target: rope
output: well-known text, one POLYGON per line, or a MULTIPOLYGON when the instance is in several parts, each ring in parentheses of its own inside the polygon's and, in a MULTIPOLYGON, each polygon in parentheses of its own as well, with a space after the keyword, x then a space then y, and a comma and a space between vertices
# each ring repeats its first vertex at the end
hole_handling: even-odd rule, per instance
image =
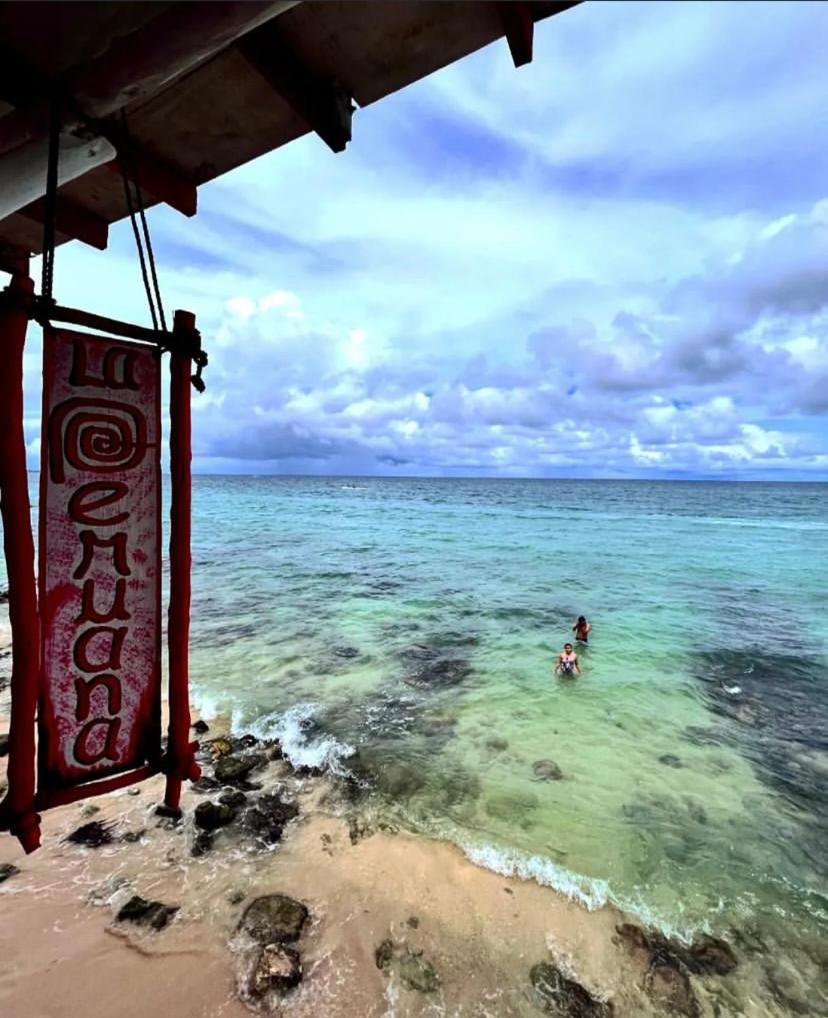
POLYGON ((56 89, 51 96, 50 107, 49 141, 45 203, 42 260, 41 295, 47 306, 53 302, 54 260, 55 248, 55 221, 56 217, 61 121, 60 91, 56 89))
POLYGON ((144 287, 154 328, 158 330, 160 324, 162 330, 166 332, 167 328, 148 223, 146 218, 144 202, 131 157, 131 149, 126 110, 121 111, 123 130, 123 144, 119 159, 127 207, 138 254, 144 287), (136 204, 141 223, 140 233, 136 217, 136 204), (134 204, 129 176, 135 189, 135 202, 134 204))

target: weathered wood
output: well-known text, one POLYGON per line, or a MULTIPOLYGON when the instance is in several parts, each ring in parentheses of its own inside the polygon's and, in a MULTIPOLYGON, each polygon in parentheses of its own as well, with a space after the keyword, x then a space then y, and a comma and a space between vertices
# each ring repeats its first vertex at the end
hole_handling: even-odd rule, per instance
MULTIPOLYGON (((76 239, 99 250, 106 249, 108 242, 108 224, 104 219, 82 208, 59 194, 55 217, 55 231, 68 239, 76 239)), ((44 221, 45 211, 45 199, 39 199, 20 210, 19 214, 41 225, 44 221)))

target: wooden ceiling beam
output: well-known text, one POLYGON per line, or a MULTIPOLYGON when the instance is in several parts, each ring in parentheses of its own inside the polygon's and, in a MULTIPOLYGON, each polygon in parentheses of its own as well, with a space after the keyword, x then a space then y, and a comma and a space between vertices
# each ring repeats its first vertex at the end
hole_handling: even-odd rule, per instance
MULTIPOLYGON (((76 239, 99 250, 106 249, 108 242, 108 225, 105 220, 58 194, 55 216, 55 228, 58 233, 72 239, 76 239)), ((19 214, 42 225, 45 217, 45 199, 39 199, 19 210, 19 214)))
POLYGON ((519 67, 531 63, 533 55, 533 45, 534 23, 531 5, 523 0, 506 0, 497 4, 501 21, 515 67, 519 67))
POLYGON ((277 93, 334 152, 341 152, 352 139, 353 99, 335 79, 322 77, 305 66, 282 36, 277 24, 271 22, 242 38, 237 44, 237 48, 247 61, 277 93))

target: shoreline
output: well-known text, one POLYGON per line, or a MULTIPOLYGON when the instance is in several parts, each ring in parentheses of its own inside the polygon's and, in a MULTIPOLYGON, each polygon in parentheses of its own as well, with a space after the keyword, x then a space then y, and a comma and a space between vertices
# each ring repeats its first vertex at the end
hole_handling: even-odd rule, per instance
MULTIPOLYGON (((211 848, 194 858, 194 808, 218 797, 219 788, 187 788, 183 795, 184 821, 177 825, 154 814, 165 781, 161 775, 132 788, 44 813, 44 847, 27 858, 10 836, 0 840, 0 860, 20 869, 0 886, 5 921, 0 926, 0 953, 7 965, 0 979, 0 1011, 9 1018, 79 1016, 92 1010, 116 1018, 132 1018, 162 1007, 180 1018, 240 1018, 252 1009, 280 1015, 305 1016, 528 1016, 549 1013, 578 1018, 628 1018, 671 1013, 710 1018, 734 1008, 749 1018, 784 1014, 749 992, 755 976, 751 959, 742 957, 732 975, 690 975, 683 964, 661 966, 641 940, 644 932, 610 904, 590 911, 550 887, 479 867, 456 845, 390 829, 374 831, 340 815, 344 807, 337 784, 326 777, 297 773, 286 760, 274 759, 254 771, 250 802, 279 795, 299 808, 274 846, 264 849, 230 827, 217 832, 211 848), (237 928, 245 909, 259 896, 284 893, 307 906, 309 917, 298 943, 303 979, 291 992, 250 997, 251 952, 237 928), (179 908, 169 925, 158 932, 114 918, 133 894, 179 908), (113 841, 94 849, 65 841, 74 829, 91 821, 112 826, 113 841)), ((206 757, 212 739, 223 738, 221 722, 213 722, 201 745, 206 757)), ((263 746, 236 740, 232 756, 255 755, 263 746)))

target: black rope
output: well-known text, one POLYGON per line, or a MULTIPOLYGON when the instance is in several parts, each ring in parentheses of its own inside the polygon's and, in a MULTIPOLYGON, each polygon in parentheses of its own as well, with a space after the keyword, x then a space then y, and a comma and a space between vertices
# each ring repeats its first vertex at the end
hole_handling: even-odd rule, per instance
POLYGON ((42 261, 41 294, 44 302, 47 306, 53 303, 54 262, 55 246, 55 222, 56 216, 61 124, 61 107, 59 90, 55 89, 50 100, 50 121, 49 130, 46 193, 45 198, 42 261))
POLYGON ((119 163, 123 184, 126 204, 138 254, 142 278, 154 329, 158 330, 158 320, 141 237, 138 228, 128 176, 125 157, 123 153, 119 153, 119 163))
POLYGON ((122 108, 121 112, 124 140, 130 173, 135 191, 146 251, 153 287, 158 316, 162 331, 167 331, 166 321, 157 273, 151 238, 145 211, 145 207, 138 178, 132 158, 131 144, 128 125, 126 108, 122 108))

